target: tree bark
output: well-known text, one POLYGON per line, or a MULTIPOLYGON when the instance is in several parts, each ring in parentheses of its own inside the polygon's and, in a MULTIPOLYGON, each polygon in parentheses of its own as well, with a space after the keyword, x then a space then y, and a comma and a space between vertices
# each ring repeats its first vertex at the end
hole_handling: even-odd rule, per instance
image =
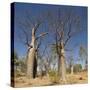
POLYGON ((60 46, 61 46, 60 49, 60 55, 59 60, 60 60, 58 64, 59 68, 59 71, 60 79, 62 82, 66 82, 66 69, 65 62, 65 58, 64 45, 63 41, 61 41, 60 46))
POLYGON ((32 30, 32 36, 31 45, 30 43, 31 49, 30 47, 28 51, 27 64, 27 77, 31 79, 35 78, 36 77, 37 69, 37 65, 36 54, 35 41, 36 43, 35 38, 35 33, 33 28, 32 30))

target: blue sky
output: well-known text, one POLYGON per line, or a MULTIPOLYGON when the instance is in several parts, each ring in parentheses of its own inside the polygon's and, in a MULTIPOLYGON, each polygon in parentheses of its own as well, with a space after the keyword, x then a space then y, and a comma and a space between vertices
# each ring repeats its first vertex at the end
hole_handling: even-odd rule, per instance
MULTIPOLYGON (((19 56, 25 56, 27 51, 27 47, 21 43, 18 39, 19 32, 22 30, 19 26, 18 28, 17 18, 20 18, 18 19, 23 21, 26 15, 27 10, 28 11, 32 14, 31 15, 37 16, 38 14, 39 13, 45 10, 49 10, 47 9, 51 10, 56 11, 58 7, 59 8, 62 10, 64 11, 62 12, 66 12, 66 10, 71 10, 76 14, 80 16, 81 20, 81 28, 83 31, 79 33, 74 37, 71 39, 70 40, 67 46, 69 48, 74 48, 74 55, 73 55, 76 60, 78 56, 78 52, 79 48, 78 45, 83 44, 86 48, 87 46, 87 7, 81 7, 77 6, 79 7, 71 6, 55 5, 45 5, 37 4, 21 3, 15 3, 15 42, 14 47, 19 56)), ((48 42, 52 43, 53 41, 53 35, 49 36, 49 37, 48 39, 48 34, 43 41, 44 41, 43 43, 41 47, 42 50, 44 47, 44 45, 43 44, 48 44, 44 42, 48 42)), ((43 25, 40 29, 39 31, 38 29, 38 33, 45 31, 45 28, 44 30, 43 25)), ((67 55, 71 53, 66 53, 67 55)))

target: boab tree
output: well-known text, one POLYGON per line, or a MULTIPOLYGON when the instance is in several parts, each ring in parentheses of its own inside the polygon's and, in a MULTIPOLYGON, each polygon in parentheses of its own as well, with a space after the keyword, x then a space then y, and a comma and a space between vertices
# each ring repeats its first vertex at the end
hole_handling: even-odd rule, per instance
POLYGON ((74 71, 74 61, 73 56, 70 56, 69 59, 69 67, 71 75, 73 75, 74 71))
MULTIPOLYGON (((28 51, 27 62, 27 75, 31 78, 35 78, 36 73, 37 71, 36 72, 37 68, 37 58, 36 60, 37 55, 35 54, 37 54, 37 50, 38 48, 36 46, 37 39, 45 35, 46 34, 48 33, 43 33, 38 36, 40 37, 36 37, 35 34, 37 29, 35 29, 39 26, 37 26, 33 28, 32 31, 32 35, 31 44, 30 42, 28 51)), ((38 23, 38 25, 39 25, 39 24, 38 23)))
POLYGON ((53 31, 54 37, 54 41, 55 41, 52 45, 54 46, 52 47, 56 49, 56 52, 58 56, 58 74, 60 78, 61 81, 66 82, 66 62, 65 55, 65 51, 68 50, 67 45, 72 37, 79 33, 81 31, 80 26, 80 16, 70 10, 68 12, 68 8, 67 10, 61 10, 60 8, 55 11, 50 11, 49 14, 50 17, 49 18, 50 29, 53 31))
POLYGON ((26 12, 26 16, 25 14, 24 19, 20 20, 16 20, 18 21, 18 24, 21 29, 21 31, 23 34, 21 37, 19 34, 20 41, 22 38, 22 41, 27 47, 28 48, 27 53, 26 65, 27 67, 26 73, 27 77, 31 79, 36 77, 37 69, 37 53, 40 46, 40 44, 39 39, 46 35, 48 33, 46 32, 42 32, 40 33, 40 30, 39 32, 40 34, 38 36, 37 30, 38 32, 38 28, 39 30, 41 25, 42 27, 43 22, 44 24, 45 18, 43 15, 44 14, 39 13, 39 16, 38 14, 33 16, 34 15, 28 12, 26 12))

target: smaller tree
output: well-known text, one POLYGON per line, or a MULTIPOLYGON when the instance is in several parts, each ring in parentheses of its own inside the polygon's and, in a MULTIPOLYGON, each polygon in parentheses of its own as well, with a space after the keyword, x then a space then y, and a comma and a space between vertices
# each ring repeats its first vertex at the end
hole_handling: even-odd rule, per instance
POLYGON ((15 66, 15 70, 17 71, 19 64, 18 58, 19 59, 18 55, 16 51, 13 52, 14 58, 12 58, 12 62, 13 62, 15 66))
POLYGON ((74 72, 76 73, 81 71, 82 69, 82 65, 80 64, 75 64, 74 67, 74 72))
POLYGON ((73 56, 70 56, 69 59, 69 66, 71 75, 73 75, 73 70, 74 72, 73 68, 74 70, 74 61, 73 56))
POLYGON ((18 76, 20 75, 20 68, 19 67, 20 63, 18 53, 14 50, 11 55, 11 68, 12 66, 11 71, 12 72, 11 75, 13 77, 15 76, 13 75, 18 76))
POLYGON ((79 49, 79 53, 80 59, 83 63, 84 61, 85 66, 84 69, 87 70, 88 65, 87 54, 87 50, 82 44, 79 49))
POLYGON ((20 69, 22 73, 26 73, 26 57, 22 57, 21 59, 20 57, 19 63, 20 69))

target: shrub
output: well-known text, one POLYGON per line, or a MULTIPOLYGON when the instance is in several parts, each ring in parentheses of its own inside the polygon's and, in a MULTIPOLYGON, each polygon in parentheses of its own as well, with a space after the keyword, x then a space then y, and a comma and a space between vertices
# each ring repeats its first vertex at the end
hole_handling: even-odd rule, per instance
POLYGON ((56 71, 52 70, 50 71, 49 72, 49 77, 51 82, 55 84, 59 83, 59 77, 56 71))
POLYGON ((82 69, 82 65, 80 64, 75 64, 74 67, 74 72, 76 73, 81 71, 82 69))
POLYGON ((19 69, 15 70, 14 74, 15 72, 15 77, 19 77, 24 76, 26 75, 22 72, 20 71, 22 70, 19 69))

